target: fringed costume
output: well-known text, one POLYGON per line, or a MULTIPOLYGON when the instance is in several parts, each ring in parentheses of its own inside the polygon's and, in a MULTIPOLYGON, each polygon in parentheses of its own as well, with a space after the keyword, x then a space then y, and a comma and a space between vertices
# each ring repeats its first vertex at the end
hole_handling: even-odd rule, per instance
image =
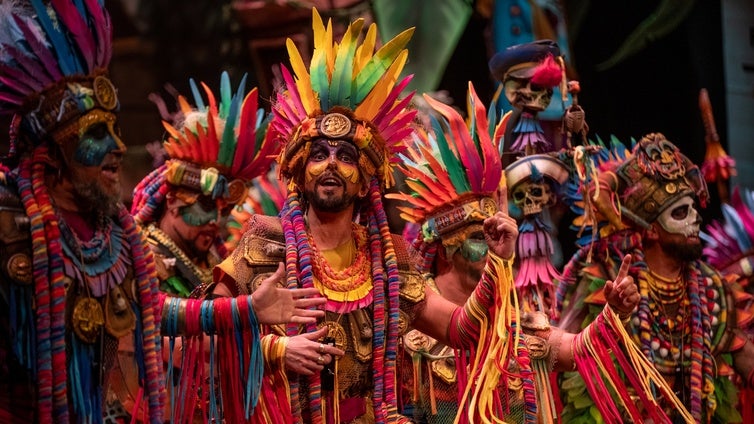
MULTIPOLYGON (((0 370, 0 422, 79 423, 112 422, 122 412, 109 394, 112 387, 121 383, 113 370, 119 368, 118 345, 124 341, 132 346, 133 379, 136 383, 135 405, 143 422, 162 423, 166 393, 161 350, 162 336, 207 336, 218 341, 217 352, 237 364, 238 369, 223 369, 222 393, 214 391, 214 369, 204 373, 198 365, 197 382, 209 382, 182 389, 187 405, 196 405, 197 390, 218 404, 216 397, 225 401, 223 416, 216 412, 210 418, 238 422, 250 415, 257 398, 262 374, 258 326, 250 296, 210 301, 167 298, 160 293, 153 255, 141 230, 119 200, 119 169, 124 151, 117 124, 118 96, 106 73, 111 55, 111 19, 99 0, 8 1, 0 3, 0 113, 12 115, 11 148, 0 169, 0 265, 0 329, 0 356, 4 365, 0 370)), ((203 365, 192 356, 185 360, 203 365)))
MULTIPOLYGON (((661 398, 661 405, 674 421, 717 422, 740 422, 734 381, 751 381, 754 362, 749 359, 754 349, 740 330, 750 322, 751 312, 739 307, 749 308, 751 297, 739 290, 710 266, 699 260, 689 260, 676 279, 664 278, 648 267, 644 250, 643 232, 677 201, 693 196, 703 206, 707 199, 707 191, 699 169, 661 134, 649 134, 638 142, 629 153, 620 148, 616 153, 603 154, 582 188, 587 206, 592 205, 591 218, 582 223, 593 227, 595 238, 579 250, 565 268, 557 295, 561 311, 560 326, 574 332, 592 321, 605 303, 603 288, 606 280, 614 278, 624 255, 630 252, 633 261, 629 272, 638 286, 641 299, 638 307, 626 323, 626 329, 641 352, 655 367, 690 412, 691 418, 684 418, 677 410, 677 404, 661 398)), ((585 395, 583 378, 574 373, 563 377, 560 387, 565 402, 564 419, 598 423, 596 409, 605 417, 600 398, 585 395)), ((688 228, 693 228, 695 210, 689 209, 688 228)), ((632 400, 642 395, 636 389, 627 393, 632 400)), ((646 412, 640 410, 641 416, 648 420, 646 412)))
MULTIPOLYGON (((444 249, 441 255, 449 263, 457 252, 470 262, 483 261, 487 254, 487 244, 481 237, 483 220, 498 211, 497 196, 501 184, 505 184, 498 148, 504 126, 497 126, 494 101, 489 114, 469 83, 468 103, 469 126, 455 110, 425 95, 426 101, 441 117, 430 116, 433 132, 427 134, 419 130, 415 136, 415 147, 409 149, 399 168, 405 174, 408 191, 387 196, 407 202, 410 206, 400 207, 402 219, 421 227, 411 247, 420 259, 420 269, 430 288, 443 296, 434 279, 438 271, 438 249, 444 249)), ((533 363, 524 341, 499 352, 498 362, 504 370, 494 391, 481 397, 473 396, 476 386, 469 383, 469 369, 462 364, 471 364, 468 350, 452 348, 415 329, 403 336, 402 396, 404 413, 413 417, 417 422, 438 424, 469 421, 468 411, 491 402, 495 404, 495 416, 510 422, 523 422, 526 416, 537 416, 537 405, 547 408, 539 394, 550 393, 538 385, 543 382, 550 386, 546 377, 550 363, 546 364, 545 380, 534 378, 533 363), (466 404, 459 402, 464 398, 468 400, 466 404)), ((505 324, 504 333, 518 336, 519 324, 515 314, 505 324)), ((508 299, 503 302, 512 308, 517 307, 515 300, 508 299)))

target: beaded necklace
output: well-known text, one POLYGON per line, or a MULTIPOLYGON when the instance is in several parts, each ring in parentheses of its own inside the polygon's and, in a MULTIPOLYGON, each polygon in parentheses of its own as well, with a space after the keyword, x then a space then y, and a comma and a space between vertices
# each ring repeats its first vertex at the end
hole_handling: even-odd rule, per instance
POLYGON ((372 292, 371 263, 367 254, 367 234, 365 228, 353 222, 352 227, 353 241, 349 242, 350 250, 356 250, 350 254, 350 264, 339 271, 333 269, 323 253, 318 248, 310 232, 306 232, 311 247, 312 257, 312 268, 315 279, 313 284, 329 299, 342 303, 348 301, 352 302, 362 300, 372 292))

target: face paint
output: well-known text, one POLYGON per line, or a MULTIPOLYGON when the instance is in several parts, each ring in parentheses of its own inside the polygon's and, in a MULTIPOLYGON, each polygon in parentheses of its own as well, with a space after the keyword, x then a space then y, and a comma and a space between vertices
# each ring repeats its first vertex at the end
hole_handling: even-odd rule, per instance
POLYGON ((206 202, 198 201, 190 205, 184 206, 180 208, 181 217, 186 224, 193 226, 202 226, 214 221, 216 223, 219 219, 219 213, 216 205, 210 205, 206 202))
POLYGON ((463 257, 471 262, 477 262, 485 258, 488 252, 488 246, 486 241, 477 239, 467 238, 462 244, 460 248, 460 252, 463 257))
POLYGON ((116 134, 113 126, 114 121, 104 121, 96 122, 86 128, 81 136, 73 157, 75 161, 85 166, 100 166, 107 154, 118 150, 123 151, 125 149, 121 141, 116 134))
POLYGON ((699 214, 694 206, 694 200, 689 196, 685 196, 676 201, 670 206, 662 212, 657 221, 666 232, 674 234, 680 234, 687 237, 692 236, 696 236, 700 231, 700 226, 701 220, 699 214))
POLYGON ((336 173, 353 184, 357 184, 360 177, 358 167, 358 151, 349 143, 343 141, 333 140, 316 140, 313 145, 311 153, 307 163, 305 177, 307 182, 313 181, 325 172, 329 168, 333 168, 336 173))

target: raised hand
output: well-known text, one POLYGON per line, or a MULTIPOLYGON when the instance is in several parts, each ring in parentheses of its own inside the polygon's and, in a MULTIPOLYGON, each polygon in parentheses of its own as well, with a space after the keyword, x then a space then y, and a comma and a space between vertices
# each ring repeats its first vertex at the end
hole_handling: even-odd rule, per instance
POLYGON ((319 291, 315 288, 299 289, 277 288, 277 283, 285 276, 284 264, 280 262, 276 272, 262 282, 252 295, 252 304, 258 320, 262 324, 280 324, 289 323, 303 324, 316 322, 317 318, 324 316, 324 311, 320 310, 310 309, 311 307, 320 306, 326 303, 326 298, 319 296, 319 291))
POLYGON ((343 356, 345 352, 333 346, 321 343, 319 340, 328 335, 328 326, 322 328, 313 332, 290 337, 286 345, 285 356, 285 365, 288 370, 304 375, 312 375, 322 370, 324 366, 333 361, 335 356, 343 356))
POLYGON ((607 302, 612 308, 617 313, 621 316, 626 316, 631 314, 640 301, 640 295, 632 277, 627 274, 631 263, 632 257, 628 253, 623 259, 618 273, 614 281, 607 281, 604 288, 604 292, 607 302))
POLYGON ((499 193, 499 211, 494 215, 485 220, 483 226, 486 241, 490 250, 498 256, 504 259, 511 259, 515 251, 518 232, 518 226, 516 220, 508 215, 507 188, 503 186, 499 193))

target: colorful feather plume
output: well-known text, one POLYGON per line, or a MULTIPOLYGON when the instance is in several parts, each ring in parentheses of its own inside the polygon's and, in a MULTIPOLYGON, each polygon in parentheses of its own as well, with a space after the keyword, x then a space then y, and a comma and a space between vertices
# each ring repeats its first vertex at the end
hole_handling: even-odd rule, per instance
POLYGON ((106 69, 111 58, 111 41, 112 33, 109 14, 98 0, 54 0, 48 3, 41 0, 33 0, 29 2, 7 1, 0 3, 0 114, 9 114, 21 111, 28 99, 65 78, 77 75, 84 76, 93 74, 97 69, 106 69))
MULTIPOLYGON (((413 28, 404 31, 375 51, 377 39, 377 25, 371 24, 362 42, 358 43, 364 24, 364 19, 358 19, 349 25, 339 43, 333 41, 333 29, 330 21, 325 25, 316 9, 313 9, 313 40, 314 48, 308 69, 293 41, 289 39, 287 43, 291 70, 281 64, 283 88, 276 96, 273 124, 283 143, 291 145, 286 149, 300 149, 293 139, 298 135, 303 123, 314 117, 323 115, 333 110, 349 110, 353 115, 352 119, 375 129, 378 136, 370 140, 381 159, 377 174, 391 185, 390 163, 397 160, 395 154, 403 150, 403 142, 413 130, 411 124, 417 112, 407 107, 413 93, 402 99, 398 99, 412 77, 399 78, 409 54, 405 48, 413 33, 413 28)), ((281 172, 286 173, 286 165, 282 163, 281 172)))
POLYGON ((484 196, 492 196, 501 185, 502 169, 498 148, 499 139, 490 136, 497 133, 496 124, 495 107, 491 105, 489 116, 472 86, 469 82, 468 95, 468 124, 455 109, 436 100, 425 94, 424 97, 430 106, 439 113, 441 117, 431 116, 433 133, 416 132, 414 136, 414 145, 407 148, 405 154, 398 155, 402 163, 397 167, 405 174, 409 192, 388 194, 387 197, 404 201, 412 206, 398 206, 402 218, 413 223, 422 223, 437 211, 454 205, 471 195, 484 196))
POLYGON ((264 109, 258 109, 258 92, 256 87, 244 96, 246 76, 245 74, 236 92, 232 93, 228 74, 224 71, 221 78, 220 100, 219 105, 213 93, 206 84, 201 83, 202 88, 207 97, 207 107, 194 80, 190 80, 196 110, 181 95, 178 101, 184 117, 193 112, 201 112, 201 117, 192 125, 184 124, 181 130, 163 120, 163 124, 170 137, 163 145, 170 158, 182 160, 193 163, 203 168, 214 167, 231 179, 249 180, 268 171, 281 147, 273 139, 273 134, 267 131, 270 117, 265 115, 264 109))

